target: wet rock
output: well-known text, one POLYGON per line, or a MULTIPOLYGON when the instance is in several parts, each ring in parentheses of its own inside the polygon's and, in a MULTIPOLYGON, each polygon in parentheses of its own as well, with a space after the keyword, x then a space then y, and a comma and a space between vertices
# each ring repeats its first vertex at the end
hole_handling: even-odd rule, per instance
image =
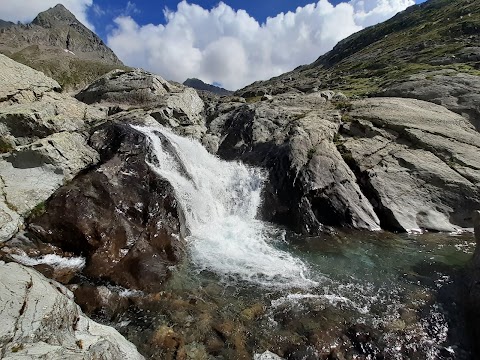
POLYGON ((221 139, 217 154, 227 160, 239 159, 253 165, 268 169, 270 175, 265 194, 262 215, 265 219, 289 225, 304 233, 315 234, 324 230, 326 226, 347 226, 372 230, 379 229, 379 221, 371 205, 362 193, 351 170, 345 163, 333 142, 340 125, 338 114, 317 97, 309 95, 288 94, 275 97, 272 103, 262 102, 238 107, 229 113, 219 116, 209 124, 210 131, 221 139))
POLYGON ((151 346, 157 347, 161 349, 163 354, 163 358, 166 360, 172 359, 172 360, 177 358, 177 353, 184 344, 184 339, 174 331, 171 327, 165 326, 161 326, 155 331, 150 340, 151 346))
POLYGON ((366 326, 362 324, 357 324, 352 326, 348 329, 346 334, 352 342, 355 348, 361 355, 365 355, 372 359, 384 359, 384 355, 383 353, 376 344, 377 340, 371 329, 366 326))
POLYGON ((170 273, 169 267, 177 263, 183 252, 183 246, 180 237, 180 223, 178 210, 172 187, 154 173, 145 161, 148 150, 148 144, 144 136, 127 125, 112 125, 103 126, 92 136, 91 144, 101 155, 101 165, 79 176, 56 192, 46 204, 45 213, 33 219, 28 228, 44 242, 51 243, 65 250, 87 258, 87 265, 83 271, 86 275, 99 279, 107 279, 124 287, 152 292, 160 290, 170 273))
POLYGON ((100 286, 80 285, 74 290, 75 302, 80 305, 83 311, 89 316, 93 315, 105 317, 112 320, 118 314, 125 311, 129 307, 129 302, 127 298, 111 291, 106 286, 100 286))
POLYGON ((318 357, 318 353, 313 347, 309 346, 297 346, 292 349, 286 351, 285 358, 287 360, 316 360, 320 357, 318 357))
POLYGON ((61 285, 44 277, 34 270, 14 263, 0 263, 0 291, 1 295, 0 300, 0 346, 2 358, 15 359, 37 358, 50 359, 66 358, 71 359, 144 359, 136 350, 134 345, 127 341, 114 329, 94 322, 86 317, 74 302, 72 293, 61 285))

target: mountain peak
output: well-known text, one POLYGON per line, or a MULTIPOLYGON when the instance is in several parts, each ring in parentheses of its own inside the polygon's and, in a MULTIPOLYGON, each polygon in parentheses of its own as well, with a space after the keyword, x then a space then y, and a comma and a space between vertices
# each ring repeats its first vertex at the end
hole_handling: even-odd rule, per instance
POLYGON ((49 9, 38 14, 36 18, 31 22, 34 24, 39 25, 43 27, 51 27, 56 24, 61 23, 65 23, 79 22, 75 16, 64 6, 61 4, 57 4, 57 5, 49 9))
POLYGON ((215 94, 220 95, 231 95, 233 92, 230 91, 220 87, 209 84, 206 83, 199 79, 195 78, 189 78, 182 84, 202 91, 208 91, 215 94))

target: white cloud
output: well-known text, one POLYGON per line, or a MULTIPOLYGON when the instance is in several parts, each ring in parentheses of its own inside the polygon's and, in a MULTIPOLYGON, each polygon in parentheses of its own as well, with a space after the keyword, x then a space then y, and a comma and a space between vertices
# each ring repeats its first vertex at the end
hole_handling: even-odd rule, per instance
POLYGON ((385 20, 409 6, 415 4, 414 0, 353 0, 334 6, 327 0, 320 0, 316 3, 297 8, 295 12, 282 13, 260 24, 244 10, 235 11, 227 5, 221 2, 210 11, 182 0, 175 11, 165 9, 166 24, 139 26, 130 16, 122 16, 115 19, 115 27, 109 34, 107 43, 126 64, 144 68, 159 74, 170 80, 183 81, 189 77, 197 77, 209 83, 219 83, 230 89, 237 89, 257 80, 266 79, 283 73, 303 64, 311 63, 319 56, 332 48, 338 41, 363 28, 385 20))
POLYGON ((78 20, 91 29, 94 29, 93 25, 87 20, 87 9, 93 4, 93 0, 0 0, 0 18, 3 20, 16 22, 19 21, 24 22, 29 22, 35 18, 37 14, 50 8, 60 3, 64 5, 68 9, 76 16, 78 20))

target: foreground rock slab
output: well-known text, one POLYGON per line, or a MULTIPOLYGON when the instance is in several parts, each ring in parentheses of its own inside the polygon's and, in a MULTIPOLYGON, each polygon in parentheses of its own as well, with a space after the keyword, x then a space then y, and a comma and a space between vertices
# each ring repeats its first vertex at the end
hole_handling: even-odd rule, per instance
POLYGON ((356 173, 363 191, 371 201, 380 217, 382 228, 398 231, 404 231, 424 229, 438 231, 454 231, 461 227, 470 227, 471 211, 480 207, 480 135, 466 119, 438 105, 418 100, 394 98, 370 98, 352 103, 352 110, 342 124, 341 133, 343 137, 340 148, 345 159, 356 173))
POLYGON ((0 330, 0 358, 5 359, 94 359, 143 359, 134 346, 124 338, 113 328, 101 325, 87 318, 73 300, 73 294, 63 286, 46 278, 34 270, 15 263, 0 263, 0 330))

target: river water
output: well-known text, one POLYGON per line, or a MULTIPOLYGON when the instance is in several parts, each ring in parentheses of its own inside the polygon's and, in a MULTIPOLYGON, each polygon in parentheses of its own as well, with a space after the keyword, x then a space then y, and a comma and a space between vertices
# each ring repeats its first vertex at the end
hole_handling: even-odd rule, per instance
POLYGON ((140 301, 132 300, 135 305, 116 321, 116 327, 150 357, 161 359, 249 359, 268 350, 290 359, 471 359, 471 353, 465 330, 462 300, 463 278, 462 269, 473 253, 475 244, 471 234, 441 234, 399 235, 381 232, 344 232, 333 235, 306 238, 257 219, 263 185, 267 178, 264 172, 236 162, 225 162, 209 154, 199 143, 177 136, 163 128, 135 127, 149 137, 151 146, 150 167, 173 185, 185 222, 188 257, 176 266, 164 292, 140 301))

